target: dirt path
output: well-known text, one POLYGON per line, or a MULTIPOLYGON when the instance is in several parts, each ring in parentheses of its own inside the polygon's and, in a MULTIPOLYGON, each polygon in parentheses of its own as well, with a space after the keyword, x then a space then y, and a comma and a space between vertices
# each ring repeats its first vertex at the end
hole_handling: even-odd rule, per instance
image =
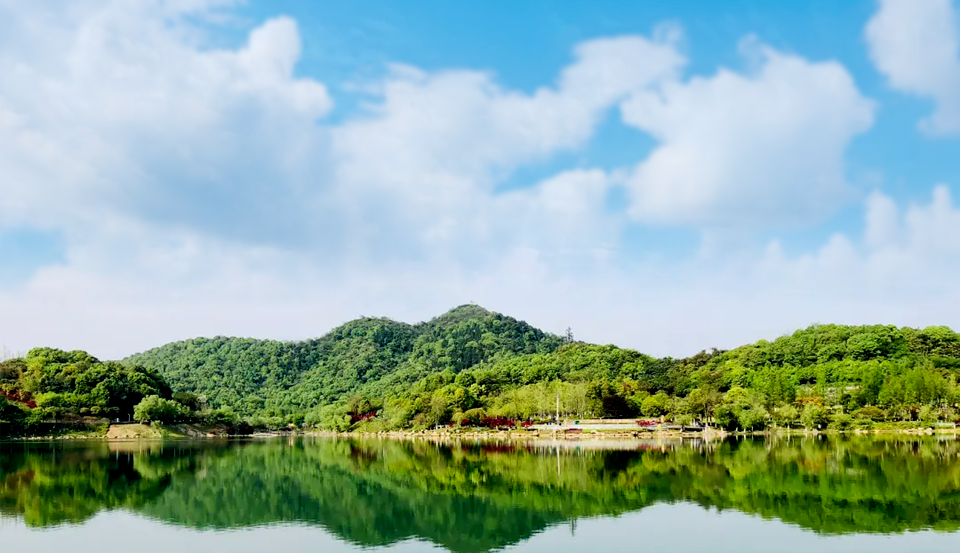
POLYGON ((163 437, 159 430, 146 425, 138 424, 116 424, 110 426, 105 437, 111 440, 157 439, 163 437))

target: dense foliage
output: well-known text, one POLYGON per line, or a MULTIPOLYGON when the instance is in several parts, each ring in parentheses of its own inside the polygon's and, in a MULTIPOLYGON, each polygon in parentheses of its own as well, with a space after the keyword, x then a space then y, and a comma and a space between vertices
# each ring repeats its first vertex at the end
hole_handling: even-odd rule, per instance
POLYGON ((569 331, 564 338, 545 333, 523 322, 467 304, 427 322, 412 325, 381 318, 363 318, 344 324, 319 339, 291 342, 230 338, 198 339, 174 343, 133 356, 122 363, 102 363, 84 353, 36 349, 24 358, 0 363, 0 390, 14 407, 2 407, 7 419, 68 414, 131 417, 138 402, 155 395, 141 409, 137 420, 163 422, 197 420, 202 412, 235 421, 240 416, 258 427, 277 429, 291 424, 335 430, 423 429, 446 425, 500 427, 563 419, 644 417, 684 425, 699 422, 729 429, 760 430, 770 426, 847 429, 904 423, 930 425, 956 422, 960 397, 960 335, 945 327, 918 329, 883 326, 816 325, 771 341, 762 341, 727 351, 705 351, 685 359, 656 358, 623 348, 579 343, 569 331))
POLYGON ((425 323, 411 325, 382 318, 363 318, 344 324, 318 339, 301 342, 282 342, 232 338, 197 339, 170 344, 128 358, 125 362, 148 367, 163 375, 176 390, 196 393, 213 407, 231 409, 244 416, 302 421, 304 410, 344 400, 355 392, 366 389, 368 394, 384 393, 411 384, 424 377, 446 371, 456 373, 483 362, 503 357, 550 352, 559 346, 560 340, 525 323, 472 305, 464 305, 425 323))
MULTIPOLYGON (((128 419, 133 413, 134 406, 148 395, 170 396, 171 390, 159 375, 138 365, 113 362, 102 362, 82 351, 65 351, 48 348, 36 348, 29 351, 25 357, 0 362, 0 392, 8 403, 16 403, 16 409, 28 408, 30 417, 35 420, 68 418, 88 415, 100 417, 128 419)), ((18 415, 8 407, 1 405, 3 413, 2 417, 10 422, 18 415)))
POLYGON ((882 326, 817 325, 770 342, 762 341, 729 351, 702 352, 687 359, 656 359, 630 350, 572 342, 547 353, 497 357, 460 371, 446 370, 430 374, 403 388, 365 388, 339 402, 312 410, 306 417, 307 424, 338 430, 356 429, 429 428, 438 425, 482 426, 489 420, 549 420, 559 414, 563 419, 652 417, 687 425, 696 420, 730 429, 757 430, 772 426, 849 429, 903 421, 933 425, 957 420, 957 404, 960 400, 960 337, 945 326, 920 330, 882 326))

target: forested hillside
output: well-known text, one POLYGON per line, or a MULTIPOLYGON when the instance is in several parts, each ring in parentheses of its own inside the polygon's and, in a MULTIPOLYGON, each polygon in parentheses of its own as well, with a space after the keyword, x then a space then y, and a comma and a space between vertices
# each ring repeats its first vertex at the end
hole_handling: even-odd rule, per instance
POLYGON ((559 407, 561 417, 658 417, 684 424, 700 420, 729 429, 759 430, 769 426, 850 429, 904 421, 927 424, 957 421, 960 367, 960 335, 945 327, 933 327, 922 330, 884 326, 858 326, 816 325, 770 342, 762 341, 728 351, 702 352, 686 359, 658 359, 618 347, 568 342, 552 352, 491 358, 461 371, 447 369, 422 377, 412 385, 392 388, 380 385, 360 387, 356 394, 308 412, 305 422, 325 428, 377 430, 395 428, 429 428, 437 425, 500 426, 552 418, 559 407))
POLYGON ((771 426, 849 429, 905 422, 930 425, 957 421, 960 398, 960 336, 946 326, 918 329, 883 326, 815 325, 769 342, 764 340, 728 351, 703 352, 685 359, 658 358, 610 345, 592 345, 546 333, 523 322, 467 304, 424 323, 408 324, 383 318, 363 318, 346 323, 316 340, 293 342, 232 338, 201 338, 170 344, 131 357, 120 363, 103 363, 81 352, 36 349, 25 358, 0 363, 0 388, 12 405, 0 402, 0 417, 27 416, 23 408, 38 407, 48 416, 72 415, 129 416, 139 400, 146 401, 136 417, 143 420, 194 419, 238 422, 238 416, 259 427, 278 428, 291 424, 339 430, 379 430, 435 427, 439 425, 504 427, 555 418, 625 417, 654 417, 685 424, 698 420, 726 428, 756 430, 771 426))
POLYGON ((229 408, 242 415, 300 421, 306 410, 340 401, 362 390, 370 394, 385 393, 408 386, 422 378, 447 371, 457 373, 483 362, 522 355, 556 351, 561 342, 560 338, 543 332, 525 323, 474 305, 463 305, 427 322, 412 325, 383 318, 362 318, 347 323, 317 339, 300 342, 283 342, 235 338, 202 338, 169 344, 128 358, 125 363, 143 366, 164 376, 174 389, 199 394, 214 408, 229 408))

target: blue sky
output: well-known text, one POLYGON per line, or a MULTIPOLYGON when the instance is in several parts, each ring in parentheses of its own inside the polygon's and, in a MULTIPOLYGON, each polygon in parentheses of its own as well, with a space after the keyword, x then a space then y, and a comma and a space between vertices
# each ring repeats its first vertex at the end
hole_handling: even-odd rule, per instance
POLYGON ((767 338, 816 322, 960 325, 960 296, 953 276, 960 270, 960 209, 954 206, 960 184, 960 6, 951 0, 583 2, 356 2, 161 0, 139 3, 85 1, 34 5, 0 0, 0 209, 0 345, 13 352, 40 345, 88 349, 102 357, 119 357, 172 339, 219 334, 294 339, 315 336, 361 313, 419 321, 471 300, 558 332, 570 325, 581 338, 675 356, 767 338))

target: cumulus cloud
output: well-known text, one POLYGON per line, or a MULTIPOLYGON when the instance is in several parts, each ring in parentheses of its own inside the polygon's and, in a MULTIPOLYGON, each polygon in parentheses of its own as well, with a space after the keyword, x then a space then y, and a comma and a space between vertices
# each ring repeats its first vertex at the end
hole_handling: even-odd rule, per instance
POLYGON ((951 0, 879 0, 879 9, 866 27, 866 37, 871 57, 878 70, 885 75, 893 88, 933 100, 937 104, 934 113, 920 123, 921 129, 933 135, 960 133, 960 33, 958 29, 960 19, 951 0))
POLYGON ((233 49, 214 44, 194 21, 216 19, 229 1, 83 2, 27 5, 0 0, 0 65, 10 70, 0 82, 0 230, 22 227, 52 229, 66 241, 63 262, 41 268, 27 281, 0 285, 0 343, 17 350, 36 345, 85 348, 102 357, 118 357, 171 340, 201 335, 228 334, 292 339, 313 336, 362 313, 418 321, 470 300, 557 332, 571 325, 581 339, 616 343, 659 354, 685 354, 700 346, 727 346, 818 321, 957 322, 947 307, 957 294, 940 274, 955 274, 957 211, 945 189, 939 189, 929 205, 903 207, 879 193, 868 198, 864 237, 838 235, 809 255, 788 255, 774 241, 761 251, 737 250, 711 260, 627 258, 622 233, 640 222, 753 230, 786 220, 808 221, 844 200, 843 151, 853 136, 870 126, 874 109, 836 62, 813 62, 762 47, 756 71, 685 79, 675 31, 667 27, 655 36, 602 38, 581 43, 553 82, 527 93, 508 89, 487 73, 461 69, 432 72, 398 65, 374 90, 362 112, 327 122, 324 117, 335 108, 323 82, 296 76, 301 41, 295 21, 281 16, 259 24, 233 49), (651 156, 628 168, 559 167, 554 174, 506 192, 499 186, 513 171, 587 146, 607 114, 621 105, 624 121, 660 141, 651 156), (630 193, 630 213, 616 199, 624 183, 630 193), (893 295, 887 292, 911 279, 922 284, 893 295))
MULTIPOLYGON (((838 233, 810 254, 787 255, 775 241, 760 251, 741 251, 719 261, 682 260, 601 265, 589 275, 562 270, 534 249, 519 246, 507 249, 478 273, 458 264, 387 261, 370 271, 354 265, 329 272, 299 255, 233 245, 188 234, 165 238, 132 228, 113 231, 114 252, 128 244, 132 255, 127 270, 107 275, 99 269, 100 248, 73 250, 71 264, 43 269, 22 290, 1 292, 0 342, 16 350, 36 343, 35 321, 39 312, 56 314, 43 319, 43 344, 90 349, 103 357, 124 355, 170 340, 210 334, 246 335, 287 339, 313 336, 357 315, 386 315, 411 322, 428 318, 456 304, 471 301, 518 316, 556 333, 571 325, 579 338, 637 348, 655 354, 686 355, 702 347, 730 347, 763 337, 770 338, 816 322, 958 325, 960 290, 949 276, 960 272, 960 212, 945 187, 937 187, 928 202, 903 207, 877 193, 865 203, 864 238, 838 233)), ((571 179, 591 179, 592 175, 570 175, 571 179)))
MULTIPOLYGON (((340 198, 364 197, 346 208, 356 219, 353 226, 366 229, 364 245, 400 236, 398 231, 430 248, 457 246, 460 240, 471 240, 487 235, 503 235, 497 216, 501 201, 490 197, 497 183, 518 166, 547 159, 558 152, 580 148, 590 139, 604 113, 628 95, 675 77, 685 62, 674 46, 675 34, 663 31, 657 39, 630 37, 599 39, 578 45, 574 62, 562 71, 554 87, 543 87, 528 95, 502 88, 489 74, 464 70, 427 73, 411 67, 395 67, 364 115, 332 130, 340 198), (369 220, 377 220, 378 229, 369 229, 369 220)), ((516 201, 506 198, 507 209, 516 201)))
POLYGON ((5 185, 0 201, 0 218, 7 224, 85 227, 102 218, 120 214, 236 236, 248 240, 311 230, 291 223, 310 219, 289 216, 313 203, 312 178, 321 173, 324 136, 315 124, 333 105, 323 84, 294 76, 293 69, 301 51, 296 22, 282 17, 261 24, 238 51, 208 48, 198 40, 187 18, 204 18, 224 2, 194 1, 60 5, 0 6, 0 36, 7 32, 0 54, 6 77, 0 84, 0 179, 5 185))
POLYGON ((699 228, 745 228, 815 221, 850 197, 844 174, 844 151, 853 137, 872 126, 874 105, 860 94, 849 73, 838 62, 813 62, 757 45, 761 65, 753 74, 741 74, 723 68, 712 77, 665 83, 659 93, 642 92, 629 99, 622 107, 624 121, 653 135, 661 144, 637 167, 626 183, 631 197, 631 214, 641 221, 658 224, 687 225, 699 228))
POLYGON ((685 62, 668 37, 655 42, 639 36, 588 41, 576 47, 574 63, 563 70, 555 87, 543 87, 529 95, 501 88, 489 74, 465 70, 426 73, 413 67, 397 66, 380 90, 381 101, 369 106, 369 117, 349 122, 336 130, 336 148, 343 160, 342 177, 352 184, 442 194, 446 188, 455 193, 464 186, 491 186, 498 171, 509 170, 524 162, 541 159, 556 152, 581 146, 590 138, 603 112, 625 96, 676 75, 685 62))

